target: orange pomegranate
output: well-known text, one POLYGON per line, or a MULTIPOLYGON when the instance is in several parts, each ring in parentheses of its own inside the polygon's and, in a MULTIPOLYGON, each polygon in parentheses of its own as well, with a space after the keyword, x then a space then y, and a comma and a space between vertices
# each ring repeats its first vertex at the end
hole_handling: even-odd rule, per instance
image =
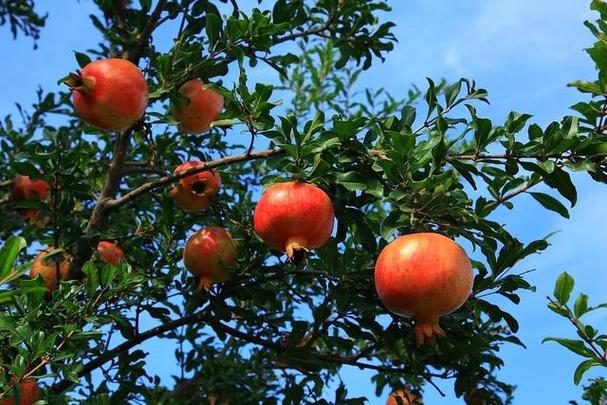
POLYGON ((77 114, 86 122, 98 128, 109 131, 114 131, 128 128, 138 121, 143 115, 148 103, 148 87, 142 72, 136 65, 126 59, 111 58, 92 62, 85 66, 81 72, 71 74, 65 83, 72 89, 74 107, 77 114))
POLYGON ((30 273, 30 277, 33 278, 40 274, 49 292, 55 291, 58 287, 57 272, 57 265, 59 268, 59 273, 62 280, 66 280, 68 278, 71 265, 71 259, 68 254, 62 253, 48 257, 46 256, 54 250, 54 247, 47 247, 38 254, 34 260, 30 273), (60 263, 57 262, 58 259, 62 259, 60 263))
POLYGON ((116 266, 119 262, 125 258, 125 254, 122 248, 115 242, 105 240, 99 242, 97 246, 97 251, 101 260, 106 263, 116 266))
POLYGON ((179 90, 180 97, 173 105, 173 115, 175 120, 179 122, 182 130, 189 133, 201 133, 210 128, 210 124, 218 119, 223 108, 224 100, 222 95, 210 89, 206 88, 204 82, 198 79, 188 81, 181 86, 179 90))
POLYGON ((235 266, 237 259, 237 250, 229 232, 220 227, 208 227, 200 230, 193 234, 188 240, 184 249, 183 256, 184 263, 186 268, 199 279, 198 291, 202 288, 208 290, 214 283, 226 281, 230 278, 229 268, 235 266))
MULTIPOLYGON (((40 399, 40 392, 37 383, 35 379, 25 379, 18 384, 19 396, 19 400, 18 405, 31 405, 40 399)), ((8 397, 0 401, 0 405, 16 405, 13 397, 8 397)))
POLYGON ((318 248, 325 244, 332 232, 334 223, 334 210, 331 200, 323 190, 316 186, 302 182, 277 183, 266 190, 257 204, 254 213, 254 228, 257 234, 273 249, 286 252, 290 261, 297 262, 304 260, 309 249, 318 248))
POLYGON ((422 404, 421 399, 414 394, 406 390, 397 390, 390 394, 386 403, 386 405, 415 405, 422 404))
MULTIPOLYGON (((195 212, 207 209, 210 205, 210 200, 219 190, 221 186, 221 178, 218 172, 207 170, 181 179, 169 193, 179 207, 188 212, 195 212)), ((195 161, 190 161, 180 165, 175 169, 174 174, 178 174, 197 167, 203 166, 205 162, 195 161)))
MULTIPOLYGON (((13 181, 11 192, 12 201, 16 203, 27 200, 46 200, 49 193, 49 184, 45 180, 39 179, 32 180, 29 176, 16 175, 13 181)), ((44 220, 43 215, 38 209, 32 208, 24 208, 18 210, 27 222, 42 222, 44 220)))
POLYGON ((465 303, 471 293, 473 281, 473 273, 471 264, 464 250, 450 238, 436 233, 417 233, 399 237, 386 246, 380 254, 375 266, 375 286, 380 299, 389 310, 399 315, 413 318, 415 322, 415 333, 418 346, 427 341, 433 342, 435 335, 444 336, 444 332, 440 327, 438 321, 440 316, 453 312, 465 303))

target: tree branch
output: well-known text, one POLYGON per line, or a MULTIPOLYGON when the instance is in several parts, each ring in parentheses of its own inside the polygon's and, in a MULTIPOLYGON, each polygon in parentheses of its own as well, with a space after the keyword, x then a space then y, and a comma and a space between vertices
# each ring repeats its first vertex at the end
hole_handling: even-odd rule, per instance
POLYGON ((106 179, 104 186, 91 215, 89 222, 84 232, 85 236, 84 240, 74 254, 73 262, 70 271, 70 278, 77 278, 80 272, 81 267, 90 257, 94 247, 98 241, 98 238, 94 236, 97 231, 101 229, 107 220, 108 214, 108 209, 107 202, 115 196, 119 188, 122 177, 123 170, 127 155, 130 138, 133 128, 127 130, 119 133, 114 145, 113 156, 106 179))
POLYGON ((266 158, 286 153, 280 149, 268 149, 253 153, 230 156, 209 162, 204 165, 180 173, 176 175, 165 176, 142 185, 129 192, 123 196, 114 200, 106 201, 105 206, 109 209, 113 209, 126 204, 134 199, 151 191, 165 186, 178 181, 183 178, 205 171, 224 166, 240 162, 266 158))
MULTIPOLYGON (((87 363, 77 373, 80 378, 87 375, 107 362, 125 352, 147 340, 161 335, 167 332, 189 324, 205 322, 213 328, 240 339, 267 349, 280 352, 286 348, 280 343, 264 339, 258 336, 241 331, 214 319, 210 312, 211 308, 207 307, 202 311, 150 329, 119 345, 87 363)), ((388 373, 405 373, 409 371, 404 368, 372 364, 359 361, 360 355, 344 357, 334 355, 329 353, 312 352, 318 359, 331 363, 346 365, 388 373)), ((53 393, 60 394, 71 387, 75 382, 66 379, 57 383, 50 388, 53 393)), ((431 377, 442 377, 442 375, 427 373, 423 375, 427 381, 431 381, 431 377)), ((371 357, 373 354, 366 354, 365 357, 371 357)))
POLYGON ((313 28, 300 32, 287 35, 277 38, 272 42, 275 44, 277 44, 313 35, 317 35, 328 29, 334 22, 334 18, 330 17, 324 24, 317 28, 313 28))
POLYGON ((147 46, 153 32, 159 25, 160 16, 166 5, 167 0, 159 0, 155 8, 150 16, 146 25, 138 37, 137 45, 135 46, 133 50, 127 50, 123 55, 124 59, 129 59, 132 63, 138 64, 139 60, 142 56, 145 48, 147 46))
MULTIPOLYGON (((106 224, 109 213, 107 202, 114 198, 118 191, 122 178, 124 166, 126 161, 131 134, 139 128, 142 122, 138 122, 131 127, 119 133, 114 145, 112 160, 104 186, 91 215, 89 222, 84 232, 85 236, 75 252, 69 274, 70 278, 78 278, 81 273, 82 265, 91 257, 93 250, 99 239, 96 234, 106 224)), ((137 43, 133 49, 124 52, 123 57, 137 65, 148 42, 152 33, 156 27, 161 14, 168 0, 159 0, 146 25, 139 36, 137 43)))
MULTIPOLYGON (((189 316, 184 317, 168 323, 155 327, 144 332, 106 352, 83 366, 78 372, 79 378, 90 373, 115 357, 149 339, 160 335, 164 333, 175 329, 181 326, 196 322, 208 321, 209 315, 207 309, 203 311, 189 316)), ((75 382, 65 379, 54 385, 49 389, 54 393, 59 394, 70 388, 75 382)))

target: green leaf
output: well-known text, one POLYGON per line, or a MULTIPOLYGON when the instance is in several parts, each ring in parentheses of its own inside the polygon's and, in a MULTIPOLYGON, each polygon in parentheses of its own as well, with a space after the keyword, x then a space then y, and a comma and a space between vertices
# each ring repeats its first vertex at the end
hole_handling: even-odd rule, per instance
POLYGON ((531 192, 530 194, 544 207, 548 209, 558 213, 565 218, 569 218, 569 214, 567 208, 555 198, 545 193, 531 192))
POLYGON ((336 181, 350 191, 363 191, 374 196, 379 197, 383 197, 383 187, 377 179, 367 177, 357 172, 353 172, 341 173, 337 175, 336 181))
POLYGON ((569 87, 573 87, 577 88, 579 92, 585 93, 589 93, 595 95, 599 95, 603 93, 599 84, 600 83, 594 83, 583 81, 575 81, 568 84, 569 87))
POLYGON ((588 310, 588 296, 584 294, 580 294, 576 301, 574 305, 574 313, 577 318, 578 318, 585 314, 588 310))
POLYGON ((11 236, 3 245, 0 251, 0 280, 5 279, 11 272, 14 266, 16 260, 20 251, 26 247, 26 242, 24 238, 20 237, 11 236))
POLYGON ((380 233, 383 239, 388 240, 389 237, 394 234, 395 230, 399 228, 399 221, 402 217, 402 213, 398 210, 394 210, 387 215, 381 223, 380 229, 380 233))
POLYGON ((574 373, 574 384, 578 386, 585 372, 589 370, 591 368, 595 366, 601 365, 601 363, 593 359, 588 359, 590 360, 586 360, 579 364, 574 373))
POLYGON ((74 51, 74 52, 77 62, 81 68, 83 68, 90 63, 91 63, 91 58, 87 55, 83 53, 76 51, 74 51))
POLYGON ((95 265, 92 261, 89 261, 84 264, 82 268, 82 272, 86 275, 86 288, 89 295, 93 295, 93 294, 99 285, 99 280, 98 271, 95 265))
POLYGON ((554 295, 557 300, 560 304, 565 305, 568 301, 570 297, 572 291, 574 287, 574 280, 567 272, 563 272, 557 279, 554 291, 554 295))
POLYGON ((445 97, 446 105, 449 106, 455 102, 459 94, 461 89, 462 82, 460 79, 459 81, 447 87, 444 92, 445 97))
POLYGON ((571 351, 579 355, 590 358, 594 357, 594 353, 588 348, 587 348, 582 340, 569 339, 563 338, 558 338, 548 337, 543 339, 542 343, 549 342, 547 341, 552 341, 556 342, 565 347, 571 351))
POLYGON ((147 12, 148 11, 151 9, 152 1, 153 0, 139 0, 142 10, 143 11, 147 12))
POLYGON ((570 201, 572 207, 576 204, 577 198, 577 192, 575 187, 571 179, 569 174, 557 166, 552 173, 545 173, 543 176, 545 183, 551 187, 557 189, 561 195, 562 195, 570 201))
POLYGON ((101 273, 99 280, 101 285, 104 286, 108 285, 110 283, 114 280, 117 275, 118 269, 118 267, 107 264, 102 268, 100 273, 101 273))
POLYGON ((206 31, 210 46, 212 47, 218 40, 221 28, 221 20, 219 16, 213 13, 208 13, 206 17, 206 31))

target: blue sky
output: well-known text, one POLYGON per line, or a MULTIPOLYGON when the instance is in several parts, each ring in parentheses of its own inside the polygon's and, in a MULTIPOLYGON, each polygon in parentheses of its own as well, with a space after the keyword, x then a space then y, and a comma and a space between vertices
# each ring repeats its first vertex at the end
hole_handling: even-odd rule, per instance
MULTIPOLYGON (((466 1, 440 0, 400 0, 392 2, 394 9, 386 18, 398 23, 395 32, 400 41, 385 63, 379 64, 361 76, 361 85, 367 87, 387 87, 395 95, 406 91, 412 82, 423 87, 426 76, 454 80, 462 76, 476 80, 478 85, 489 90, 491 105, 480 112, 496 122, 503 122, 510 110, 534 114, 534 122, 544 125, 569 113, 568 107, 582 98, 565 84, 573 80, 595 78, 592 63, 582 50, 592 44, 592 37, 582 25, 583 20, 593 17, 588 9, 588 2, 581 0, 470 0, 466 1)), ((602 213, 607 202, 607 188, 595 184, 584 175, 575 175, 574 179, 579 186, 579 199, 569 221, 542 209, 528 196, 517 198, 515 210, 500 209, 494 217, 521 239, 526 242, 542 237, 555 230, 561 231, 551 239, 551 248, 519 265, 516 270, 536 269, 528 278, 538 288, 536 293, 525 294, 521 304, 511 308, 521 323, 520 336, 529 349, 512 346, 503 347, 506 364, 500 375, 507 381, 518 385, 514 404, 544 403, 563 404, 580 397, 580 389, 573 386, 571 377, 579 358, 554 344, 540 344, 544 336, 574 336, 569 324, 546 309, 546 296, 551 294, 555 278, 561 271, 567 270, 576 277, 576 291, 585 291, 594 303, 607 300, 604 291, 607 280, 607 272, 602 264, 605 258, 604 243, 607 238, 607 216, 602 213)), ((66 7, 66 1, 38 0, 39 7, 51 13, 37 50, 33 51, 30 38, 12 41, 6 28, 0 29, 0 46, 6 59, 2 62, 0 115, 15 114, 14 101, 28 107, 34 100, 36 87, 41 86, 47 90, 56 88, 56 81, 76 66, 71 51, 94 47, 98 38, 87 17, 91 2, 83 0, 66 7)), ((384 399, 372 399, 374 390, 370 380, 372 374, 345 367, 342 377, 352 395, 369 397, 369 404, 383 404, 384 399)), ((145 349, 156 354, 148 359, 151 366, 167 378, 171 372, 168 365, 173 364, 172 350, 157 350, 165 342, 158 340, 147 343, 145 349)), ((446 399, 440 398, 430 387, 425 391, 426 404, 457 404, 463 402, 453 397, 449 383, 442 385, 449 394, 446 399)), ((173 34, 168 27, 159 33, 158 40, 168 47, 173 34)), ((261 68, 251 74, 251 80, 265 81, 269 73, 261 68)), ((599 327, 606 318, 598 313, 593 319, 599 327)))

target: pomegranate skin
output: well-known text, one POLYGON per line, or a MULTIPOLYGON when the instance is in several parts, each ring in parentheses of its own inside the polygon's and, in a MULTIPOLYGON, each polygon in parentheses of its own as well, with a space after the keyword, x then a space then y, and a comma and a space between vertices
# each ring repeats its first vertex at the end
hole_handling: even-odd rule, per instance
POLYGON ((140 69, 128 60, 116 58, 111 58, 92 62, 85 66, 79 76, 75 75, 67 84, 73 89, 73 103, 77 114, 87 123, 103 130, 114 131, 125 129, 137 122, 143 115, 148 103, 148 90, 146 81, 140 69))
POLYGON ((386 403, 386 405, 400 405, 396 398, 400 398, 402 402, 402 405, 408 405, 421 404, 421 403, 417 396, 409 391, 403 390, 399 390, 390 394, 386 403))
MULTIPOLYGON (((19 385, 19 401, 18 405, 31 405, 40 399, 40 392, 36 380, 32 379, 27 379, 22 381, 19 385)), ((9 397, 0 401, 0 405, 14 405, 15 403, 13 397, 9 397)))
POLYGON ((203 287, 206 291, 215 283, 229 280, 230 276, 228 269, 236 265, 238 252, 229 232, 219 227, 208 227, 200 230, 193 234, 188 240, 185 246, 183 254, 183 258, 185 266, 192 274, 199 278, 199 282, 198 291, 203 287))
MULTIPOLYGON (((181 179, 169 193, 179 207, 187 212, 195 212, 207 209, 210 205, 210 200, 219 190, 221 186, 221 178, 219 173, 208 170, 181 179)), ((196 167, 204 165, 204 162, 196 161, 190 161, 180 165, 175 169, 174 174, 178 174, 196 167)))
POLYGON ((220 114, 223 109, 224 101, 223 96, 213 90, 206 88, 204 82, 198 79, 188 81, 181 86, 179 90, 180 95, 188 100, 177 100, 173 105, 173 115, 176 121, 180 122, 181 130, 188 133, 201 133, 210 128, 210 124, 218 119, 220 114))
POLYGON ((254 228, 257 234, 271 247, 276 250, 287 252, 289 260, 297 262, 303 260, 306 250, 321 247, 330 237, 333 229, 335 217, 332 202, 326 193, 321 189, 313 185, 301 182, 287 182, 273 185, 263 194, 256 206, 254 214, 254 228))
POLYGON ((97 251, 99 255, 101 261, 116 266, 119 262, 125 258, 125 254, 123 250, 117 243, 109 241, 100 241, 97 246, 97 251))
MULTIPOLYGON (((31 278, 33 278, 40 274, 49 293, 56 290, 58 285, 57 278, 57 267, 52 258, 46 258, 46 255, 54 250, 54 247, 48 247, 37 254, 29 274, 31 278)), ((63 254, 64 260, 59 265, 59 270, 62 281, 68 278, 71 265, 71 259, 67 254, 63 254)))
POLYGON ((413 318, 415 322, 415 331, 417 343, 421 346, 426 340, 432 342, 435 335, 445 336, 438 324, 439 317, 451 313, 463 305, 471 293, 473 282, 473 273, 471 264, 464 250, 455 242, 449 238, 436 233, 417 233, 399 237, 385 247, 377 260, 375 268, 375 287, 381 301, 391 311, 399 315, 413 318))
MULTIPOLYGON (((33 180, 28 176, 17 175, 14 179, 11 191, 11 199, 16 203, 27 200, 45 200, 48 198, 49 190, 49 184, 45 180, 37 179, 33 180)), ((40 210, 33 208, 18 209, 20 213, 27 222, 34 222, 38 221, 43 222, 43 214, 38 211, 40 210)))

